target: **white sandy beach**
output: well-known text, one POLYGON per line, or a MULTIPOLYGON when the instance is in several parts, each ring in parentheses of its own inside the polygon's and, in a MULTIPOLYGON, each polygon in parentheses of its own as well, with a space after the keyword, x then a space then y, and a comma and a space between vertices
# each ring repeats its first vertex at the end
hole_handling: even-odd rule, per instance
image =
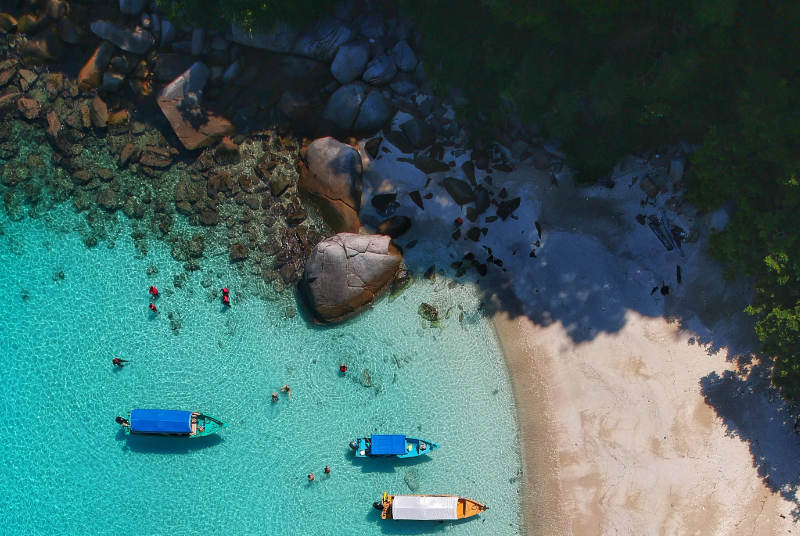
MULTIPOLYGON (((672 193, 663 193, 648 204, 638 182, 654 163, 632 159, 617 168, 613 187, 574 188, 566 171, 552 175, 521 162, 512 173, 494 172, 494 184, 505 186, 510 197, 521 196, 521 206, 509 220, 482 224, 489 230, 479 242, 451 239, 454 218, 464 214, 440 185, 443 176, 460 176, 460 163, 468 157, 455 151, 444 156, 457 164, 426 186, 426 176, 397 157, 405 157, 389 144, 390 151, 373 162, 365 155, 365 201, 377 192, 398 192, 399 212, 414 214, 414 227, 400 242, 419 244, 405 251, 406 262, 418 273, 444 250, 456 261, 470 251, 482 260, 490 252, 503 261, 503 269, 477 283, 494 318, 512 378, 525 459, 526 503, 524 508, 529 535, 666 534, 789 534, 798 512, 797 488, 800 483, 800 438, 793 432, 794 416, 767 388, 763 366, 752 366, 749 352, 756 346, 750 321, 742 311, 749 293, 743 281, 727 282, 706 253, 709 232, 727 221, 724 212, 701 216, 672 193), (638 214, 662 216, 698 238, 668 252, 648 226, 635 221, 638 214), (416 189, 434 194, 422 211, 412 205, 407 192, 416 189), (540 238, 534 222, 539 221, 543 232, 540 238)), ((362 222, 375 225, 380 217, 364 206, 362 222)))

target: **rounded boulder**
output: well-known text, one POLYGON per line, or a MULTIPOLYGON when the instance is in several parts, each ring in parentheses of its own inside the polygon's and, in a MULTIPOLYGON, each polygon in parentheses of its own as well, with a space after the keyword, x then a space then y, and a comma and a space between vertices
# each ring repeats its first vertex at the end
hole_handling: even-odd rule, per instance
POLYGON ((315 246, 305 266, 305 270, 299 286, 300 292, 312 315, 315 322, 325 324, 336 323, 353 317, 383 294, 392 283, 402 266, 402 254, 387 235, 364 235, 349 233, 340 233, 322 241, 315 246))

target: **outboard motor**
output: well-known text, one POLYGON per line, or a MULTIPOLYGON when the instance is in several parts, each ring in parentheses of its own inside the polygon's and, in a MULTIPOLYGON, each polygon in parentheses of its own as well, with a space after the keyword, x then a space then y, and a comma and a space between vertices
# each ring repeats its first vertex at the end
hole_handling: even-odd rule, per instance
POLYGON ((351 449, 356 450, 358 447, 358 443, 357 441, 353 441, 349 443, 351 444, 350 445, 351 449))
POLYGON ((373 504, 373 507, 377 510, 383 510, 383 505, 381 502, 377 501, 376 500, 373 504))

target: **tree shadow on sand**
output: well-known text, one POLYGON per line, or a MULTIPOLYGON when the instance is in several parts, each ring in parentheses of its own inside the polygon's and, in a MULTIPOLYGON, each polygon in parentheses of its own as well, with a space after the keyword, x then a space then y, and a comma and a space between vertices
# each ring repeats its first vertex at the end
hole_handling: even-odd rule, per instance
POLYGON ((707 403, 714 408, 724 425, 728 436, 739 438, 748 444, 754 466, 767 488, 795 505, 792 513, 794 521, 800 521, 800 502, 796 494, 800 486, 800 466, 797 462, 800 457, 800 441, 797 435, 799 420, 796 407, 780 400, 777 391, 770 386, 769 377, 770 362, 766 360, 753 360, 743 358, 735 371, 727 370, 720 374, 712 372, 700 380, 701 391, 707 403))
MULTIPOLYGON (((800 501, 794 496, 800 485, 800 469, 795 467, 800 451, 800 443, 793 431, 798 409, 782 402, 769 384, 769 362, 762 360, 751 363, 747 357, 758 347, 752 319, 743 312, 753 292, 748 281, 724 279, 721 266, 707 255, 707 234, 715 215, 696 215, 702 233, 699 240, 666 250, 646 221, 644 214, 661 214, 665 211, 636 196, 645 194, 623 181, 614 186, 631 194, 617 195, 596 187, 589 191, 531 175, 527 198, 504 224, 493 206, 473 222, 443 189, 439 178, 420 183, 391 181, 381 172, 365 181, 367 189, 361 211, 362 223, 374 227, 386 217, 374 211, 368 197, 387 192, 397 193, 399 206, 393 215, 409 216, 414 223, 410 232, 394 241, 403 249, 405 262, 416 279, 433 268, 438 276, 476 284, 481 303, 479 314, 489 317, 502 312, 512 318, 524 316, 540 327, 559 323, 575 345, 623 330, 631 311, 648 318, 664 318, 690 337, 689 342, 704 347, 707 353, 735 364, 735 371, 715 372, 698 379, 705 401, 721 418, 729 434, 747 443, 757 472, 768 488, 796 506, 795 517, 800 521, 800 501), (429 191, 422 208, 407 202, 408 190, 429 191), (479 226, 481 234, 465 239, 466 231, 479 226)), ((443 303, 448 301, 447 286, 437 283, 443 303)), ((505 185, 495 175, 493 191, 505 185)))

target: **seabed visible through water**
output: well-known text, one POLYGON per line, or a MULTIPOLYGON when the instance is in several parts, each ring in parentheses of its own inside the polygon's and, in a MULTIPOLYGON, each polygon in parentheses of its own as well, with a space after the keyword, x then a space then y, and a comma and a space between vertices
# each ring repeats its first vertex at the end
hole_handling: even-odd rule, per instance
POLYGON ((490 320, 481 314, 477 297, 469 286, 450 287, 448 279, 418 280, 395 299, 386 298, 352 322, 332 328, 317 328, 286 310, 298 307, 289 291, 267 301, 252 294, 252 282, 242 280, 223 255, 203 260, 201 270, 186 274, 164 243, 151 239, 146 257, 135 249, 126 217, 118 212, 115 237, 89 250, 74 230, 82 219, 65 203, 42 217, 13 222, 0 215, 0 291, 5 300, 0 325, 0 364, 5 382, 0 392, 1 448, 4 470, 0 485, 0 511, 4 512, 3 534, 300 534, 308 535, 448 532, 461 535, 521 534, 521 464, 513 402, 507 372, 490 320), (451 493, 474 498, 491 506, 480 518, 458 524, 383 522, 371 505, 383 493, 451 493), (124 436, 113 419, 136 407, 196 409, 225 420, 230 426, 217 436, 193 440, 124 436), (348 444, 355 436, 373 433, 409 433, 440 443, 442 448, 429 456, 403 463, 351 459, 348 444), (416 310, 422 300, 436 305, 444 319, 437 328, 420 318, 416 310), (159 316, 148 311, 150 284, 160 288, 159 316), (271 392, 289 383, 293 396, 272 404, 271 392), (227 311, 219 301, 219 288, 230 287, 233 307, 227 311), (132 361, 125 369, 113 369, 111 359, 116 356, 132 361), (343 378, 337 369, 342 361, 350 368, 343 378), (312 484, 305 478, 312 470, 317 478, 312 484))

